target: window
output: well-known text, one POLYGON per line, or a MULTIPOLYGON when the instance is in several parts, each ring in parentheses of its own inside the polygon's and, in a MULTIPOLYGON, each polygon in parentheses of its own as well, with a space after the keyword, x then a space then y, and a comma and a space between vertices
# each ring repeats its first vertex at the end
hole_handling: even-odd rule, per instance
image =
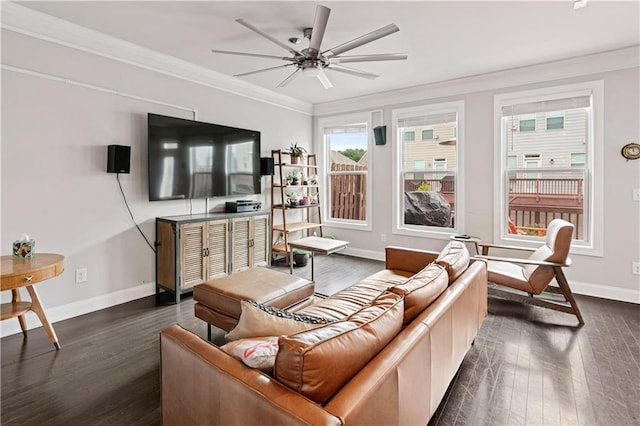
POLYGON ((324 186, 323 221, 333 226, 352 227, 370 227, 370 174, 368 156, 370 151, 371 137, 370 133, 371 125, 370 114, 358 114, 351 116, 319 119, 319 126, 322 136, 324 155, 323 167, 326 178, 324 186))
POLYGON ((434 132, 433 128, 429 128, 431 129, 423 129, 422 132, 422 140, 433 140, 434 138, 434 132))
POLYGON ((558 129, 564 129, 564 117, 565 119, 564 111, 555 111, 553 112, 548 112, 546 115, 546 126, 547 130, 558 129))
POLYGON ((406 131, 404 134, 404 141, 415 141, 415 131, 411 130, 413 131, 406 131))
POLYGON ((584 167, 585 165, 585 153, 571 153, 571 160, 570 158, 571 163, 571 167, 584 167))
POLYGON ((535 131, 535 115, 533 115, 529 114, 529 115, 519 117, 519 129, 521 132, 534 131, 535 131))
POLYGON ((413 166, 413 170, 417 172, 413 172, 413 179, 416 180, 423 180, 424 178, 424 173, 418 172, 418 171, 427 169, 426 168, 426 161, 424 160, 414 160, 413 166))
POLYGON ((396 145, 394 153, 394 175, 396 179, 394 190, 393 232, 398 234, 442 238, 446 238, 462 229, 463 212, 460 171, 463 167, 459 149, 461 142, 458 135, 462 135, 463 101, 424 106, 399 109, 392 111, 393 129, 396 145), (407 133, 436 129, 444 140, 429 144, 419 143, 407 138, 407 133), (416 174, 419 166, 424 171, 416 174))
POLYGON ((602 82, 591 82, 566 86, 495 96, 496 131, 500 147, 495 163, 501 165, 495 176, 498 199, 496 216, 495 241, 507 242, 514 239, 539 243, 545 234, 548 223, 555 218, 561 218, 575 224, 573 250, 582 254, 601 255, 602 245, 602 154, 602 82), (532 117, 546 120, 546 129, 533 132, 522 132, 523 117, 532 117), (509 234, 508 220, 516 224, 518 234, 509 234), (514 128, 514 122, 519 122, 519 133, 514 128), (522 163, 518 165, 518 158, 522 158, 522 163), (564 129, 560 134, 555 130, 564 129))

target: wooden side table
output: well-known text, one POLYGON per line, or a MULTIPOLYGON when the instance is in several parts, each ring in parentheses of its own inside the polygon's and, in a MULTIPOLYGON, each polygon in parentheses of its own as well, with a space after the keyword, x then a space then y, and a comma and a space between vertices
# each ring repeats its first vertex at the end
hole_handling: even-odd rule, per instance
POLYGON ((34 286, 37 283, 60 275, 64 270, 63 264, 64 256, 58 254, 44 253, 36 253, 32 258, 20 259, 10 255, 1 257, 1 274, 0 287, 1 291, 12 290, 12 302, 1 304, 0 320, 17 317, 24 335, 26 336, 26 327, 25 314, 30 311, 34 312, 38 317, 56 349, 61 349, 54 330, 47 317, 34 286), (19 288, 24 286, 31 297, 31 302, 21 300, 19 288))

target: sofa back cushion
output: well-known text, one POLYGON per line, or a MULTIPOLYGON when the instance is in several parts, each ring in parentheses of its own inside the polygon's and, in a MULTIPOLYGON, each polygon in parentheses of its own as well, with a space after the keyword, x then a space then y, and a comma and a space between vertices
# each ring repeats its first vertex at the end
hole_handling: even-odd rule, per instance
POLYGON ((403 296, 387 292, 374 300, 372 304, 355 313, 345 320, 336 322, 310 330, 279 338, 279 349, 274 368, 274 377, 282 383, 319 404, 324 404, 398 334, 402 326, 404 306, 403 296))
POLYGON ((441 252, 435 262, 445 268, 449 276, 449 285, 454 281, 469 267, 470 257, 468 250, 463 242, 455 241, 450 241, 441 252))
POLYGON ((411 322, 414 318, 434 301, 447 287, 449 283, 449 277, 444 267, 438 264, 432 263, 401 284, 394 286, 388 289, 397 294, 404 296, 404 310, 403 323, 406 325, 411 322))

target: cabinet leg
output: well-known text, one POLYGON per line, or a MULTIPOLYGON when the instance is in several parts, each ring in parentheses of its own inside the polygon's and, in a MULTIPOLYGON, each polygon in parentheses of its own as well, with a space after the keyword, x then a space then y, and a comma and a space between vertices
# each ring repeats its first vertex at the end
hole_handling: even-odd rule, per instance
POLYGON ((31 298, 31 310, 37 315, 50 339, 56 348, 56 349, 60 349, 59 342, 54 330, 47 317, 44 309, 40 302, 40 300, 34 286, 26 286, 27 291, 31 298))

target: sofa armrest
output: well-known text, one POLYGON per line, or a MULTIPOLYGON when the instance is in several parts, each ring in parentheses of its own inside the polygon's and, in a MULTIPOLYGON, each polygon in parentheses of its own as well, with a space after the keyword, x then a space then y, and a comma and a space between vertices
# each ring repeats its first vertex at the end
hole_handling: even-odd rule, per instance
POLYGON ((426 266, 431 263, 434 262, 439 255, 439 252, 429 251, 390 246, 385 248, 385 268, 391 270, 402 270, 411 272, 415 274, 420 271, 426 266))
POLYGON ((328 413, 321 407, 258 370, 250 368, 203 339, 177 325, 162 330, 160 337, 161 361, 161 402, 163 424, 205 424, 209 425, 258 424, 299 425, 310 424, 340 424, 340 419, 328 413))

